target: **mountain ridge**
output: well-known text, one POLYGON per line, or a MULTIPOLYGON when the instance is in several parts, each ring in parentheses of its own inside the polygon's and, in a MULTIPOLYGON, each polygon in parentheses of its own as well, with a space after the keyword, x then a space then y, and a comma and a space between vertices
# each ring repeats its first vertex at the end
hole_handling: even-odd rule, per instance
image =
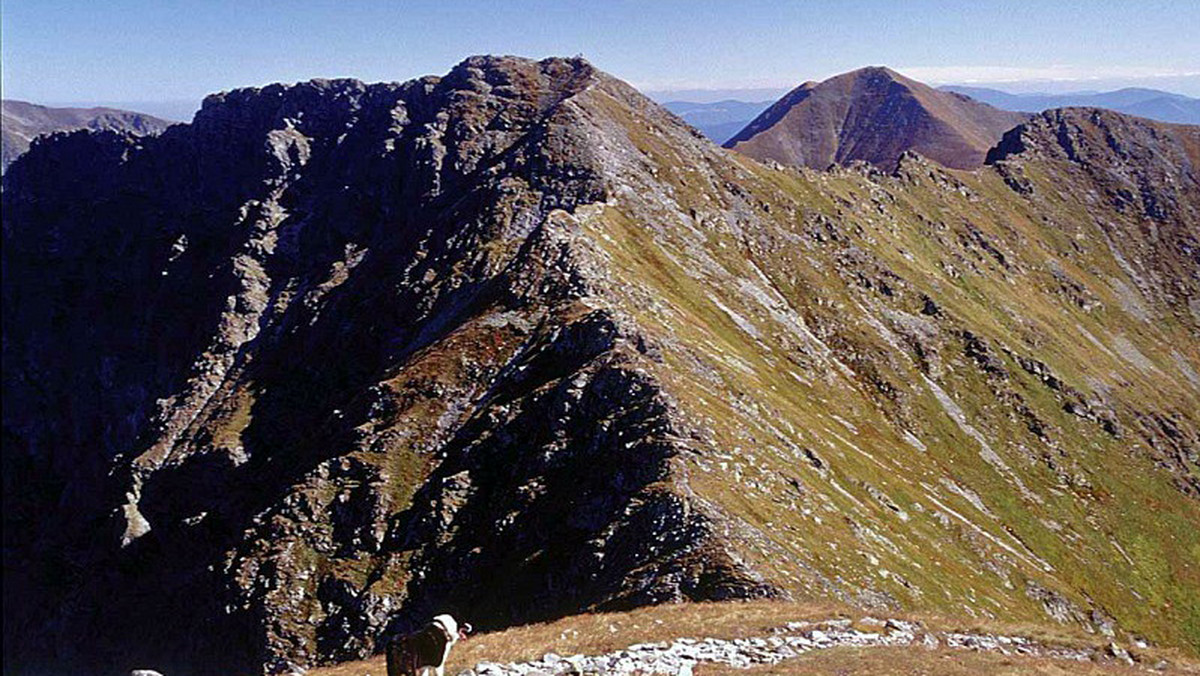
POLYGON ((0 114, 3 118, 2 154, 0 154, 0 173, 5 169, 19 156, 27 150, 35 138, 41 135, 84 128, 99 130, 106 129, 131 131, 140 134, 156 134, 170 126, 171 122, 142 113, 105 107, 79 108, 57 108, 42 106, 18 100, 4 99, 0 104, 0 114))
POLYGON ((701 103, 685 101, 666 101, 660 105, 688 122, 716 143, 723 143, 746 126, 750 121, 770 105, 771 101, 749 102, 729 99, 710 103, 701 103))
POLYGON ((1037 113, 1050 109, 1069 107, 1088 107, 1103 108, 1169 123, 1200 124, 1200 99, 1166 91, 1143 88, 1126 88, 1105 92, 1084 92, 1060 94, 1014 94, 995 89, 955 85, 939 86, 940 90, 957 92, 1007 110, 1037 113))

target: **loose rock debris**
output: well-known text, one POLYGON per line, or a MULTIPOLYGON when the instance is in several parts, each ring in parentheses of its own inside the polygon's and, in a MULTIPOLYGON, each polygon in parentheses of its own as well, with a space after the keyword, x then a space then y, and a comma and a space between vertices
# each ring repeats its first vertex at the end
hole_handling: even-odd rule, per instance
POLYGON ((818 623, 792 622, 778 628, 769 636, 736 639, 696 638, 678 638, 668 642, 638 644, 601 655, 560 655, 550 652, 538 660, 503 664, 484 662, 462 672, 458 676, 538 676, 639 675, 664 674, 691 676, 695 667, 702 663, 722 664, 741 669, 782 662, 813 651, 841 647, 883 647, 910 646, 934 649, 939 647, 1081 661, 1130 660, 1128 653, 1118 647, 1117 651, 1047 645, 1026 637, 989 634, 925 631, 919 623, 893 619, 882 620, 867 618, 852 626, 851 620, 837 620, 818 623))

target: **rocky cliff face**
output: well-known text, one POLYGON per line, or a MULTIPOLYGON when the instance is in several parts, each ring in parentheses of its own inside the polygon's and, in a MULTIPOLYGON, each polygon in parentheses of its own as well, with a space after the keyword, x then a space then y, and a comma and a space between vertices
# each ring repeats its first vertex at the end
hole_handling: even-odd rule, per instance
POLYGON ((982 165, 986 153, 1005 131, 1025 120, 1028 114, 1001 110, 957 93, 936 90, 884 67, 867 67, 819 82, 807 82, 788 93, 723 145, 756 159, 822 169, 834 164, 846 165, 854 161, 864 161, 890 171, 904 151, 914 151, 951 168, 970 169, 982 165))
MULTIPOLYGON (((896 172, 773 170, 720 150, 633 90, 581 61, 475 57, 443 76, 394 85, 322 80, 211 96, 194 121, 153 138, 82 132, 38 144, 4 180, 4 301, 5 651, 15 672, 105 673, 144 664, 175 674, 270 672, 369 654, 387 633, 444 609, 487 627, 639 604, 766 595, 836 597, 867 607, 918 607, 1004 618, 1055 618, 1179 645, 1197 645, 1198 458, 1200 291, 1194 169, 1196 129, 1153 127, 1131 138, 1112 130, 1124 150, 1101 169, 1036 120, 1003 143, 990 168, 967 175, 906 155, 896 172), (1157 198, 1121 201, 1116 181, 1135 186, 1143 175, 1167 192, 1157 198)), ((1081 148, 1085 127, 1065 133, 1081 148)))

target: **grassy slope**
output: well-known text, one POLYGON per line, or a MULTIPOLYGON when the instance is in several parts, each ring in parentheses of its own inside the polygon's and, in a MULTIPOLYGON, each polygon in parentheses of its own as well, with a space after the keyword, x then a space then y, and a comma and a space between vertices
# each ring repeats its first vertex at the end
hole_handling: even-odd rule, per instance
MULTIPOLYGON (((1078 621, 1095 608, 1127 630, 1160 643, 1200 648, 1200 506, 1172 486, 1170 474, 1155 466, 1131 416, 1145 411, 1166 411, 1195 426, 1200 399, 1170 355, 1179 351, 1195 370, 1200 362, 1191 328, 1160 307, 1148 323, 1124 308, 1115 280, 1136 287, 1106 246, 1085 183, 1070 184, 1062 168, 1034 165, 1029 173, 1039 189, 1033 201, 1014 194, 992 171, 952 172, 917 163, 899 177, 773 170, 745 159, 699 166, 653 133, 652 124, 612 106, 665 191, 644 185, 613 206, 581 215, 579 223, 623 284, 611 290, 637 311, 636 321, 665 346, 657 374, 688 416, 703 421, 712 433, 689 457, 691 487, 746 525, 744 554, 799 598, 837 598, 860 605, 920 608, 965 615, 1039 621, 1047 614, 1031 583, 1054 591, 1078 621), (1119 437, 1065 410, 1062 395, 1028 374, 1005 351, 1043 361, 1059 379, 1082 393, 1109 392, 1124 430, 1119 437), (1008 377, 992 378, 964 353, 963 329, 985 338, 1008 377), (759 208, 738 213, 719 186, 735 183, 759 208), (920 315, 924 295, 941 307, 936 319, 920 315), (1029 414, 1047 430, 1044 440, 1029 430, 1029 414)), ((1127 219, 1109 210, 1103 218, 1127 219)))

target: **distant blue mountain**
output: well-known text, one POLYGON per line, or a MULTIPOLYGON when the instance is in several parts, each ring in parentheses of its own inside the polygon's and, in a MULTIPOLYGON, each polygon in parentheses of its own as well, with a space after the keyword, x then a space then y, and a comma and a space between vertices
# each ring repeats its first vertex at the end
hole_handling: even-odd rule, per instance
POLYGON ((960 93, 1002 109, 1026 112, 1039 112, 1049 109, 1076 106, 1098 107, 1166 122, 1200 124, 1200 99, 1164 91, 1144 88, 1128 88, 1105 92, 1080 92, 1060 94, 1014 94, 995 89, 953 85, 946 85, 939 89, 960 93))
POLYGON ((733 100, 724 100, 719 102, 705 103, 682 101, 672 101, 661 104, 680 117, 718 144, 723 143, 738 132, 770 105, 773 101, 748 102, 733 100))

